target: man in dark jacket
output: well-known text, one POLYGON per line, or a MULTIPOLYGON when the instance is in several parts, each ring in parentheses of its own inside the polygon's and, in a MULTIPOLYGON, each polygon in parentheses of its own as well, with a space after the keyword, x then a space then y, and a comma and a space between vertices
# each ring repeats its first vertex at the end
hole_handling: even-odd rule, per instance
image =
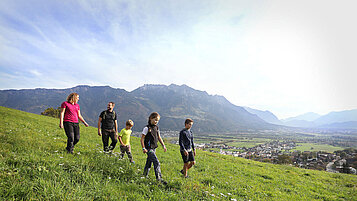
POLYGON ((195 163, 194 155, 195 156, 196 155, 196 151, 194 145, 192 131, 190 130, 193 124, 193 120, 191 119, 186 119, 185 122, 185 127, 184 129, 180 131, 179 138, 179 142, 181 155, 184 163, 183 168, 181 171, 185 178, 187 178, 187 172, 195 163))
POLYGON ((113 151, 118 141, 118 137, 117 126, 118 128, 117 121, 117 116, 114 110, 113 109, 115 105, 115 103, 111 102, 109 102, 107 106, 107 110, 104 111, 100 114, 98 122, 98 135, 102 137, 104 152, 108 152, 113 151), (108 146, 110 137, 112 142, 111 142, 110 146, 108 146))

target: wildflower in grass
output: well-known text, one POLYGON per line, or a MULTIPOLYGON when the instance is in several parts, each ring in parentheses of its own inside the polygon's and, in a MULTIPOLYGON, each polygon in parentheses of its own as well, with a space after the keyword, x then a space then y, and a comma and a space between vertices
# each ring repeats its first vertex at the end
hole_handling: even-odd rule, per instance
POLYGON ((231 201, 237 201, 237 199, 232 198, 231 201))
POLYGON ((231 193, 227 193, 229 195, 233 195, 231 193))
POLYGON ((216 187, 212 186, 211 189, 214 189, 216 187))
POLYGON ((60 156, 61 160, 63 157, 64 156, 60 156))
POLYGON ((111 177, 108 177, 108 179, 111 179, 111 177))
POLYGON ((59 166, 65 165, 63 163, 58 165, 61 165, 59 166))
POLYGON ((222 193, 220 193, 221 196, 226 197, 228 197, 222 193))

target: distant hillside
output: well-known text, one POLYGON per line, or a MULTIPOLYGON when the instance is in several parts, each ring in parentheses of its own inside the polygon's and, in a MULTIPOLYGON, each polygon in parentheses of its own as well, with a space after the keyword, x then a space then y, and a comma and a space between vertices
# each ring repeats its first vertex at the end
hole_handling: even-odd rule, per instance
POLYGON ((357 121, 349 121, 347 122, 340 122, 328 124, 325 124, 317 127, 323 128, 327 128, 342 129, 357 129, 357 121))
POLYGON ((310 112, 308 113, 304 113, 306 114, 299 115, 295 117, 285 118, 287 119, 282 119, 283 122, 296 121, 296 120, 299 121, 313 121, 319 118, 320 117, 322 116, 316 113, 310 112))
POLYGON ((244 107, 248 112, 256 115, 263 120, 267 122, 272 124, 283 125, 283 121, 282 123, 272 112, 268 111, 269 110, 263 111, 247 107, 244 107))
POLYGON ((53 118, 24 112, 8 108, 0 107, 0 200, 146 200, 308 200, 356 200, 357 194, 357 175, 352 175, 328 173, 329 172, 302 169, 285 165, 275 165, 229 156, 197 150, 196 158, 197 163, 189 172, 189 178, 184 179, 180 173, 182 162, 178 145, 166 143, 167 149, 165 154, 160 146, 156 153, 160 161, 163 178, 169 184, 165 186, 156 182, 153 169, 147 179, 141 175, 147 158, 142 152, 139 138, 131 137, 132 153, 136 164, 130 164, 126 156, 122 161, 118 157, 118 146, 113 154, 107 155, 102 152, 102 144, 101 139, 96 133, 96 128, 81 126, 81 137, 79 143, 74 147, 75 155, 65 153, 66 139, 63 129, 58 128, 58 120, 53 118))
POLYGON ((133 129, 137 131, 141 130, 147 123, 147 119, 150 113, 154 111, 159 112, 162 117, 160 123, 161 130, 178 130, 182 129, 184 120, 189 117, 195 119, 195 132, 221 132, 242 130, 249 129, 267 129, 276 128, 276 126, 265 122, 257 116, 248 112, 243 108, 232 104, 223 97, 210 95, 203 91, 199 91, 191 88, 185 85, 180 86, 172 84, 168 86, 164 85, 145 85, 131 92, 121 89, 115 89, 108 86, 79 86, 67 89, 37 89, 15 90, 0 90, 0 105, 3 106, 39 114, 49 107, 57 108, 66 98, 69 93, 76 92, 80 95, 80 102, 81 112, 85 119, 93 126, 97 125, 98 117, 101 111, 105 110, 108 102, 113 100, 116 104, 115 109, 119 115, 118 118, 119 126, 123 127, 125 121, 129 118, 133 120, 135 124, 133 129))
POLYGON ((304 120, 291 120, 289 121, 284 122, 284 125, 292 127, 296 127, 311 128, 317 126, 312 122, 304 120))
POLYGON ((320 125, 336 123, 346 122, 353 121, 357 121, 357 109, 353 110, 348 110, 335 112, 331 112, 327 114, 320 117, 314 121, 315 124, 320 125))
POLYGON ((306 127, 313 128, 311 127, 320 128, 328 128, 351 129, 357 129, 356 123, 354 122, 357 122, 357 109, 353 110, 348 110, 335 112, 331 112, 325 115, 321 116, 315 113, 308 113, 296 117, 290 118, 283 120, 284 121, 284 125, 288 126, 297 127, 306 127))

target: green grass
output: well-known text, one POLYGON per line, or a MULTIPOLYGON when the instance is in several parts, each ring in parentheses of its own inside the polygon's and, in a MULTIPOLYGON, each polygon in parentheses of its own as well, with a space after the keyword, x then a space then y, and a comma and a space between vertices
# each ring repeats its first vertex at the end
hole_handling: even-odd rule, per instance
POLYGON ((323 151, 327 152, 332 153, 335 151, 339 150, 343 150, 345 148, 341 147, 338 147, 330 145, 323 144, 307 143, 297 143, 297 145, 302 145, 300 146, 296 146, 296 148, 292 150, 309 151, 323 151), (314 149, 311 149, 312 148, 314 149))
POLYGON ((199 135, 197 135, 194 141, 196 142, 194 143, 208 143, 221 144, 225 144, 229 146, 242 147, 250 148, 256 146, 260 144, 263 144, 268 142, 272 140, 271 139, 265 138, 250 138, 244 137, 230 136, 224 137, 221 135, 211 135, 213 134, 205 136, 199 135))
POLYGON ((252 138, 250 139, 237 140, 235 141, 226 143, 228 146, 243 147, 249 148, 254 147, 260 144, 264 144, 272 140, 264 138, 252 138))
POLYGON ((90 127, 81 127, 81 138, 75 149, 75 155, 65 154, 66 139, 63 129, 58 128, 58 119, 23 112, 11 109, 0 107, 0 200, 229 200, 233 199, 240 200, 357 200, 357 175, 336 174, 320 171, 300 169, 291 166, 267 164, 198 150, 196 158, 197 163, 189 172, 190 178, 184 180, 178 171, 183 167, 178 145, 167 144, 168 151, 164 153, 160 147, 157 152, 161 165, 163 177, 168 182, 167 186, 156 183, 153 170, 148 178, 142 178, 142 172, 146 159, 146 155, 142 154, 139 139, 134 137, 131 140, 133 156, 136 164, 130 164, 127 158, 121 160, 113 155, 106 155, 100 152, 102 148, 101 138, 97 134, 96 128, 90 127))

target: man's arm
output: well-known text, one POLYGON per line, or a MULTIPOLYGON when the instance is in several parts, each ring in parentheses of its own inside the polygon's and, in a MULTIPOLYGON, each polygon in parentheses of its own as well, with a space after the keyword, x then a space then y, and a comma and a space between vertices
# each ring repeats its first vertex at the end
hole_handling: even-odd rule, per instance
POLYGON ((118 136, 118 127, 117 120, 114 121, 115 127, 115 135, 118 136))

